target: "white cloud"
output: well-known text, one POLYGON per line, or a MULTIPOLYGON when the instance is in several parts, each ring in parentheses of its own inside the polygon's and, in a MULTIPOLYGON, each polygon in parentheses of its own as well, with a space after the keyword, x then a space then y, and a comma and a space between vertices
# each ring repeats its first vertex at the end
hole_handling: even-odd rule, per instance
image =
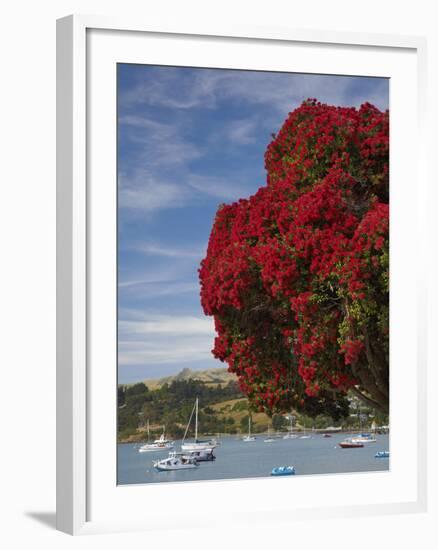
MULTIPOLYGON (((285 114, 309 97, 315 97, 321 101, 341 105, 345 104, 358 105, 364 101, 370 101, 365 84, 363 93, 359 85, 352 88, 357 79, 333 75, 320 75, 276 73, 250 71, 207 69, 185 73, 180 69, 161 68, 156 71, 155 76, 140 83, 132 90, 121 97, 123 106, 142 103, 182 109, 190 109, 195 107, 215 108, 222 99, 229 99, 273 107, 285 114)), ((385 108, 387 99, 383 93, 372 98, 380 108, 385 108)))
POLYGON ((177 339, 171 341, 165 340, 150 342, 119 342, 119 352, 118 359, 120 368, 127 365, 172 364, 188 363, 203 360, 207 361, 212 358, 211 351, 212 341, 206 338, 204 339, 191 339, 190 341, 177 339))
POLYGON ((135 249, 148 255, 172 258, 201 259, 205 253, 206 246, 202 246, 188 248, 180 247, 175 247, 149 242, 134 246, 135 249))
POLYGON ((123 139, 139 145, 143 148, 139 153, 138 158, 150 167, 153 166, 165 166, 182 164, 188 161, 201 157, 203 153, 200 148, 192 142, 188 140, 184 133, 185 128, 183 123, 176 120, 171 124, 159 122, 147 117, 135 115, 124 115, 119 117, 123 139))
POLYGON ((257 123, 254 119, 245 119, 243 120, 237 120, 230 123, 227 129, 227 133, 226 137, 233 143, 240 145, 245 145, 253 143, 256 141, 257 123))
POLYGON ((165 283, 159 282, 132 281, 125 284, 119 284, 119 288, 125 293, 129 292, 134 293, 137 299, 148 298, 154 298, 168 296, 178 296, 185 294, 199 293, 199 284, 196 282, 182 282, 176 281, 174 282, 170 281, 165 283))
POLYGON ((187 196, 187 192, 182 185, 164 181, 154 178, 149 171, 139 169, 129 177, 124 174, 120 174, 119 179, 119 207, 147 211, 154 211, 166 208, 172 208, 184 206, 187 196))
POLYGON ((202 193, 225 200, 235 200, 248 194, 248 188, 234 179, 235 178, 228 178, 211 176, 207 176, 195 174, 189 174, 187 177, 186 183, 191 187, 202 193))
POLYGON ((213 320, 209 317, 182 316, 152 315, 144 320, 123 320, 119 322, 119 330, 121 335, 126 334, 132 335, 135 334, 162 334, 183 335, 187 336, 192 335, 206 334, 211 335, 214 333, 214 325, 213 320))
POLYGON ((215 334, 213 321, 209 318, 190 316, 145 315, 143 320, 123 320, 119 322, 119 365, 137 365, 178 363, 211 359, 211 350, 215 334))

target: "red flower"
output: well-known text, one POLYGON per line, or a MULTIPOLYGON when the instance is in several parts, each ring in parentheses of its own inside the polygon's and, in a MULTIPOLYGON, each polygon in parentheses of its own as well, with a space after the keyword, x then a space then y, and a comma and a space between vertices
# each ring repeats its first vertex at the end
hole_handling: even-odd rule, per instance
POLYGON ((389 224, 388 187, 389 116, 368 103, 359 109, 335 107, 308 100, 290 114, 280 130, 266 150, 267 185, 251 197, 219 208, 210 236, 207 253, 200 265, 201 301, 205 314, 214 316, 217 334, 213 354, 237 374, 243 391, 260 407, 273 411, 287 410, 313 402, 322 394, 327 401, 331 389, 346 391, 350 386, 362 384, 356 373, 366 368, 370 355, 365 353, 364 330, 373 341, 371 348, 382 357, 388 357, 388 246, 389 224))

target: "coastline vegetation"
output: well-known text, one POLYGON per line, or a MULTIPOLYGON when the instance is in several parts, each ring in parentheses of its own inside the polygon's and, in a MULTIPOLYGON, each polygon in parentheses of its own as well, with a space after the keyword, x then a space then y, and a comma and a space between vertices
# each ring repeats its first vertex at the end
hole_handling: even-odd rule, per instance
POLYGON ((150 438, 155 439, 159 437, 165 425, 166 435, 173 439, 182 439, 196 396, 200 399, 199 421, 200 429, 203 434, 226 434, 231 435, 246 434, 248 427, 248 414, 252 419, 252 433, 264 433, 270 426, 272 430, 285 432, 290 429, 291 417, 295 430, 322 430, 333 427, 349 430, 370 427, 373 420, 378 427, 387 424, 388 418, 380 413, 366 408, 352 396, 349 409, 344 417, 333 418, 325 415, 319 415, 314 418, 293 411, 288 415, 275 414, 271 416, 259 411, 250 411, 248 401, 239 388, 237 380, 231 379, 225 369, 211 369, 202 373, 201 380, 193 377, 197 375, 191 371, 183 371, 179 375, 165 379, 118 386, 118 443, 143 441, 147 439, 147 426, 149 422, 150 438))

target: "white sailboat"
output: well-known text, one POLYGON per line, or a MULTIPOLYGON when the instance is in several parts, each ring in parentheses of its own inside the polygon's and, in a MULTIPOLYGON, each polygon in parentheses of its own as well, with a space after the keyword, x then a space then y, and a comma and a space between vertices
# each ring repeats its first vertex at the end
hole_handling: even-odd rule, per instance
POLYGON ((147 443, 141 446, 138 450, 139 453, 162 451, 165 450, 169 450, 173 448, 173 441, 167 440, 165 437, 165 426, 163 426, 163 431, 159 439, 155 440, 153 443, 149 443, 150 436, 149 425, 149 419, 147 422, 147 429, 148 439, 147 443))
POLYGON ((217 447, 217 442, 215 439, 205 440, 198 440, 198 418, 199 400, 200 399, 196 398, 195 404, 190 416, 185 432, 181 446, 181 450, 186 452, 189 451, 211 451, 217 447), (195 440, 192 442, 185 443, 186 436, 194 413, 195 413, 195 440))
POLYGON ((284 434, 283 439, 295 439, 298 437, 297 434, 293 433, 293 424, 292 415, 290 418, 290 426, 289 431, 285 436, 284 434))
POLYGON ((266 439, 264 439, 264 443, 269 443, 274 442, 274 438, 271 437, 270 430, 270 424, 268 427, 268 434, 266 439))
POLYGON ((306 433, 306 428, 304 425, 303 430, 303 435, 300 436, 300 439, 310 439, 311 437, 312 436, 306 433))
POLYGON ((252 442, 256 440, 256 438, 255 437, 251 435, 251 415, 249 415, 248 420, 248 435, 243 438, 243 441, 246 442, 252 442))
POLYGON ((351 438, 351 441, 355 443, 363 443, 365 444, 370 443, 374 443, 377 441, 376 436, 370 433, 364 433, 363 430, 363 424, 361 411, 359 408, 358 415, 359 413, 360 433, 355 436, 351 438))

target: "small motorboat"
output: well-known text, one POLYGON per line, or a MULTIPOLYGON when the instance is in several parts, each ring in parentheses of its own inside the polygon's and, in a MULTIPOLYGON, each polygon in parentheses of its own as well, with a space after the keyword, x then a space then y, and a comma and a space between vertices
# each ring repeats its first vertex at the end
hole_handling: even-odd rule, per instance
POLYGON ((389 458, 390 454, 389 451, 379 451, 375 454, 375 458, 389 458))
POLYGON ((278 467, 274 467, 271 472, 271 476, 284 476, 295 475, 296 472, 294 467, 292 466, 280 466, 278 467))
POLYGON ((168 458, 153 462, 153 466, 160 471, 169 471, 187 469, 193 469, 198 467, 199 465, 197 462, 196 458, 188 456, 182 453, 170 452, 168 458))
POLYGON ((329 435, 331 434, 325 433, 323 434, 323 438, 330 438, 333 436, 329 435))
POLYGON ((342 448, 360 448, 364 447, 364 444, 362 442, 354 441, 350 439, 348 440, 346 440, 339 443, 339 446, 342 448))
POLYGON ((363 443, 365 444, 370 443, 374 443, 378 440, 370 434, 366 433, 363 433, 356 436, 351 439, 353 442, 363 443))

